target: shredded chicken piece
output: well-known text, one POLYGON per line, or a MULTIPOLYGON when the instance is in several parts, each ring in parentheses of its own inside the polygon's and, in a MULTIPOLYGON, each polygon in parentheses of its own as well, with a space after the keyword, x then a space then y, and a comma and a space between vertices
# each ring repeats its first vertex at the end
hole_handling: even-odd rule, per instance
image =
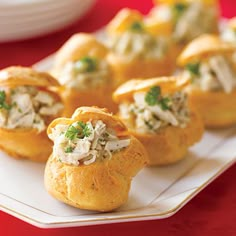
POLYGON ((106 61, 99 61, 98 63, 98 67, 96 70, 87 72, 83 72, 77 71, 75 66, 75 62, 68 62, 64 67, 58 79, 61 84, 64 85, 69 88, 74 88, 78 90, 84 90, 90 88, 95 88, 101 86, 109 81, 110 73, 109 67, 106 61))
POLYGON ((159 104, 152 106, 148 105, 145 101, 145 92, 138 92, 133 95, 134 99, 134 103, 129 104, 125 103, 120 105, 120 116, 129 123, 129 125, 139 133, 153 133, 158 132, 159 129, 168 125, 177 126, 184 128, 190 120, 189 116, 189 112, 187 104, 187 96, 182 92, 177 92, 171 95, 166 95, 170 100, 170 105, 169 109, 163 110, 159 104))
MULTIPOLYGON (((80 137, 78 136, 71 138, 67 135, 68 131, 72 126, 76 128, 78 126, 78 122, 73 123, 71 126, 67 125, 62 125, 60 124, 56 125, 52 132, 49 136, 54 142, 53 152, 55 156, 59 158, 62 162, 74 165, 84 164, 87 165, 91 164, 97 161, 112 157, 112 153, 120 150, 129 146, 130 142, 130 138, 120 139, 116 135, 115 131, 108 128, 104 122, 100 120, 95 121, 88 121, 87 123, 83 123, 83 127, 88 131, 87 136, 80 137)), ((72 129, 76 132, 76 130, 72 129)))
POLYGON ((113 51, 119 55, 124 56, 125 60, 130 61, 134 59, 146 58, 147 59, 160 59, 164 57, 166 53, 168 44, 166 39, 162 37, 155 37, 147 33, 143 32, 138 33, 134 32, 127 31, 120 35, 115 35, 110 39, 109 46, 113 51))
POLYGON ((55 116, 63 109, 63 105, 55 100, 52 95, 44 91, 39 91, 36 87, 30 86, 22 86, 15 88, 10 91, 10 96, 9 103, 10 101, 9 110, 4 109, 0 109, 0 126, 8 129, 23 128, 35 128, 40 132, 46 128, 46 124, 45 123, 44 118, 48 116, 55 116))

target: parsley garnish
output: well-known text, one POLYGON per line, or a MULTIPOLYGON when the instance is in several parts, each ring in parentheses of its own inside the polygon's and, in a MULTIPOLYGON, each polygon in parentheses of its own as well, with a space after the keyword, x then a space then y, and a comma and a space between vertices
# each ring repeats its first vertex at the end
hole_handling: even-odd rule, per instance
POLYGON ((0 109, 4 109, 9 110, 11 109, 11 106, 10 105, 6 103, 6 95, 5 91, 0 91, 0 109))
POLYGON ((172 8, 174 20, 177 21, 182 14, 183 14, 187 7, 187 5, 182 3, 178 3, 174 4, 172 8))
POLYGON ((199 73, 200 63, 190 63, 186 65, 186 68, 192 75, 199 76, 200 72, 199 73))
POLYGON ((135 23, 134 21, 131 25, 129 29, 132 31, 136 32, 140 32, 144 31, 144 28, 142 23, 137 21, 135 23))
POLYGON ((77 138, 83 139, 82 138, 90 136, 91 132, 91 131, 87 124, 81 121, 78 121, 75 127, 75 125, 70 125, 65 134, 65 137, 71 140, 73 140, 77 138))
POLYGON ((147 93, 145 97, 145 101, 149 106, 160 105, 163 111, 164 110, 168 110, 169 108, 170 99, 166 97, 166 98, 161 96, 161 88, 158 86, 153 86, 155 87, 151 87, 149 91, 147 93))
POLYGON ((66 146, 65 153, 72 153, 73 151, 73 147, 69 146, 67 148, 66 146))
POLYGON ((96 70, 97 66, 96 60, 93 58, 89 57, 85 56, 87 57, 84 57, 76 62, 75 63, 75 67, 76 71, 81 72, 92 72, 96 70))

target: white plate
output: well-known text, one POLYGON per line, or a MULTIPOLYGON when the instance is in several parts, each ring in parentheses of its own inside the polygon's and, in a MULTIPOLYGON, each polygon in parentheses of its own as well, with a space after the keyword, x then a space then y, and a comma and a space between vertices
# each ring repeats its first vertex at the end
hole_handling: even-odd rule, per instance
MULTIPOLYGON (((22 160, 16 160, 9 157, 5 153, 0 153, 0 209, 14 216, 38 227, 47 228, 65 227, 89 225, 155 219, 160 219, 168 217, 174 214, 178 211, 191 199, 225 170, 235 163, 236 159, 236 127, 218 131, 207 131, 204 136, 201 142, 191 148, 185 159, 177 164, 166 167, 144 168, 133 180, 128 202, 119 209, 114 212, 108 213, 102 213, 80 210, 66 205, 52 198, 45 190, 43 184, 43 180, 44 164, 40 164, 22 160)), ((40 70, 48 70, 53 62, 53 55, 36 64, 36 68, 40 70)))
POLYGON ((16 7, 13 3, 8 5, 0 5, 0 42, 24 39, 46 34, 57 30, 64 27, 69 24, 83 16, 93 5, 95 2, 95 0, 77 0, 61 1, 57 2, 53 0, 42 0, 38 2, 25 0, 21 1, 13 1, 20 5, 16 7), (23 6, 19 3, 25 3, 23 2, 30 4, 25 8, 20 8, 23 6), (9 10, 4 10, 4 7, 9 7, 9 10), (36 6, 40 3, 40 7, 36 6), (52 5, 47 5, 50 3, 52 5))

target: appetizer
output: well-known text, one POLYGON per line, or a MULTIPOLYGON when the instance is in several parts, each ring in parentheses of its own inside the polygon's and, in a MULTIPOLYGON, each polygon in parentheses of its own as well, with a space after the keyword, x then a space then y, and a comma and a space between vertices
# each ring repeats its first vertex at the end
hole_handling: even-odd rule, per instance
POLYGON ((131 78, 139 77, 144 78, 163 75, 169 75, 174 71, 175 62, 172 57, 168 39, 160 35, 153 34, 151 27, 145 24, 143 17, 139 12, 125 8, 120 11, 107 26, 107 34, 108 36, 107 43, 112 51, 108 55, 108 60, 113 67, 117 77, 120 82, 121 83, 131 78))
POLYGON ((82 106, 90 106, 95 105, 101 107, 105 107, 114 112, 116 111, 116 107, 111 98, 112 91, 114 90, 115 82, 111 68, 107 62, 106 57, 108 50, 104 45, 96 40, 95 37, 89 34, 80 33, 72 36, 59 50, 56 55, 54 64, 52 69, 52 73, 58 80, 63 87, 61 90, 61 95, 65 104, 65 108, 64 115, 70 117, 76 108, 82 106))
POLYGON ((49 193, 57 199, 75 207, 82 209, 101 211, 110 211, 119 207, 127 201, 129 191, 132 178, 137 174, 140 169, 144 167, 147 161, 147 155, 145 149, 139 141, 127 132, 127 130, 123 123, 116 117, 107 112, 107 110, 94 107, 80 107, 74 113, 71 118, 58 118, 51 123, 48 128, 48 136, 54 143, 53 152, 47 163, 45 171, 45 186, 49 193))
POLYGON ((218 33, 218 7, 217 0, 156 0, 158 6, 154 7, 146 18, 148 22, 155 22, 155 29, 158 31, 162 30, 166 35, 171 36, 175 45, 175 53, 179 54, 185 44, 189 42, 199 35, 206 33, 218 33))
POLYGON ((34 70, 30 68, 13 66, 0 71, 0 137, 0 149, 4 151, 13 157, 27 159, 42 162, 47 160, 52 150, 52 142, 48 138, 46 132, 47 126, 50 122, 61 114, 63 109, 63 105, 59 96, 52 88, 60 85, 53 77, 46 73, 34 71, 34 70))
POLYGON ((232 60, 232 53, 235 52, 236 46, 232 44, 223 41, 218 37, 214 35, 202 35, 189 43, 181 54, 178 59, 178 64, 183 67, 183 76, 191 79, 192 83, 188 87, 187 92, 192 103, 197 107, 203 118, 206 127, 210 127, 214 128, 221 127, 226 127, 236 123, 236 72, 232 60))
POLYGON ((188 148, 196 142, 200 140, 204 130, 202 121, 198 113, 188 101, 188 96, 182 89, 188 84, 188 80, 184 78, 168 77, 161 77, 144 80, 131 80, 122 85, 114 92, 113 97, 115 101, 119 104, 119 116, 129 129, 130 133, 140 140, 147 150, 149 155, 149 165, 165 165, 174 163, 184 158, 188 148))

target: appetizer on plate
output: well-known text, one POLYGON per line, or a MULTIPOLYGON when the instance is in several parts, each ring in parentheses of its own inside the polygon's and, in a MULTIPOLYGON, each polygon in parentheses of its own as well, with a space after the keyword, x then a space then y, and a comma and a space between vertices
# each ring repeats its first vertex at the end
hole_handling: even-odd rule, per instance
POLYGON ((47 160, 52 151, 52 142, 48 138, 46 132, 47 126, 50 122, 61 114, 63 109, 63 105, 59 96, 52 88, 60 85, 53 77, 46 73, 34 71, 33 69, 24 67, 17 67, 13 66, 0 71, 0 149, 4 151, 13 157, 20 158, 30 159, 30 160, 42 162, 47 160))
POLYGON ((131 78, 139 77, 140 78, 145 78, 163 75, 168 75, 172 73, 175 66, 175 62, 171 55, 171 50, 169 46, 169 40, 165 37, 152 33, 151 26, 145 24, 143 17, 139 12, 125 8, 120 11, 107 26, 107 43, 112 51, 108 55, 108 60, 113 67, 117 77, 120 82, 121 83, 131 78))
POLYGON ((218 37, 214 35, 203 35, 190 42, 178 58, 178 64, 183 67, 183 76, 191 79, 192 83, 187 89, 191 102, 197 107, 203 118, 206 127, 210 127, 214 128, 221 127, 225 127, 236 124, 236 71, 233 64, 233 59, 232 54, 236 51, 236 46, 232 44, 223 41, 218 37))
POLYGON ((115 80, 110 66, 106 59, 108 49, 101 43, 97 41, 95 37, 89 34, 79 33, 72 36, 59 50, 56 55, 52 70, 52 74, 56 77, 62 86, 61 95, 65 104, 65 110, 64 115, 70 117, 76 108, 82 106, 90 106, 95 105, 101 107, 105 107, 114 112, 116 111, 116 107, 111 98, 111 95, 115 85, 115 80))
POLYGON ((119 207, 127 201, 129 191, 132 178, 136 175, 139 170, 144 167, 147 161, 147 156, 146 151, 140 142, 127 132, 125 125, 116 117, 107 112, 107 110, 94 107, 80 107, 74 113, 71 118, 59 118, 53 121, 48 128, 48 136, 54 143, 53 152, 47 163, 45 171, 45 186, 49 193, 57 199, 68 204, 78 208, 99 211, 110 211, 119 207))
POLYGON ((185 43, 189 42, 199 35, 206 33, 218 33, 218 21, 219 17, 217 0, 156 0, 158 6, 154 7, 146 18, 147 20, 155 23, 155 27, 157 31, 161 30, 167 35, 171 36, 175 44, 176 54, 178 54, 183 47, 185 43))
POLYGON ((149 165, 164 165, 174 163, 184 158, 185 155, 189 147, 201 139, 204 129, 202 121, 198 113, 190 103, 189 103, 187 94, 182 89, 188 84, 188 80, 184 78, 170 77, 161 77, 144 80, 131 80, 122 85, 114 92, 113 97, 115 101, 119 104, 119 116, 129 129, 130 133, 140 140, 147 150, 149 155, 149 165))

